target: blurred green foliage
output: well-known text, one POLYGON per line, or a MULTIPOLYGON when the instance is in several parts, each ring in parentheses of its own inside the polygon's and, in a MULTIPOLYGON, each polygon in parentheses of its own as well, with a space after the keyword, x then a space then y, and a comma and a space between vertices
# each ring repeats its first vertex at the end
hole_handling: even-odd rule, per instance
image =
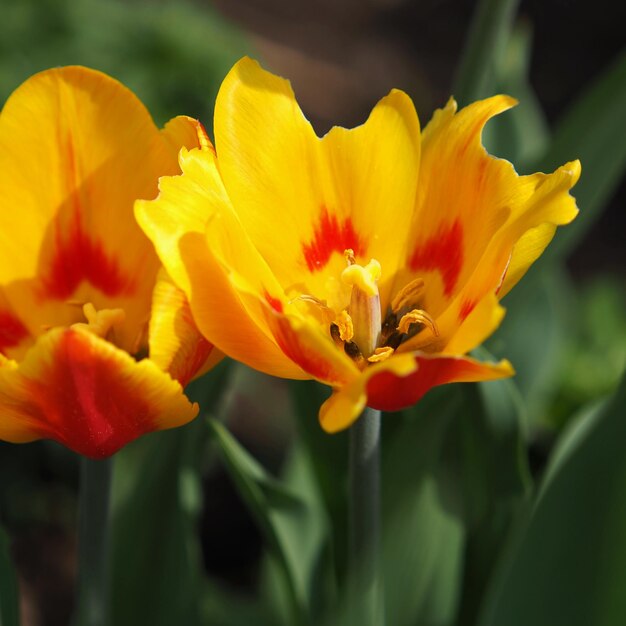
POLYGON ((201 119, 207 126, 211 127, 213 102, 224 74, 235 61, 250 50, 245 38, 235 29, 220 19, 210 7, 197 5, 190 1, 161 0, 3 0, 0 11, 0 102, 4 100, 21 82, 34 73, 54 66, 77 64, 89 66, 108 73, 130 87, 146 105, 159 126, 175 115, 184 114, 201 119))

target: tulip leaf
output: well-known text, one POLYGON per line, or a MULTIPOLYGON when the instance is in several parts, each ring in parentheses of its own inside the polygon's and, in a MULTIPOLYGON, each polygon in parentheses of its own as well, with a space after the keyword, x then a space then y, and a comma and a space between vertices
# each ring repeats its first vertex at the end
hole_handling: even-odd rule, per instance
POLYGON ((19 626, 20 621, 19 614, 19 604, 17 580, 14 568, 11 560, 9 546, 9 539, 4 529, 0 527, 0 626, 19 626))
POLYGON ((283 575, 288 592, 292 613, 287 619, 289 624, 307 624, 318 608, 318 584, 317 575, 326 569, 319 563, 324 560, 327 546, 327 524, 325 514, 318 495, 313 487, 309 460, 304 453, 296 448, 288 464, 286 482, 279 481, 271 476, 234 438, 217 420, 209 420, 210 430, 221 454, 226 467, 255 518, 266 540, 270 553, 283 575))
POLYGON ((519 0, 481 0, 477 5, 467 36, 454 84, 453 93, 462 107, 473 101, 490 95, 494 79, 496 58, 502 49, 509 35, 519 0))
POLYGON ((553 455, 535 506, 528 523, 521 532, 512 555, 502 563, 496 582, 490 590, 479 626, 519 625, 548 626, 563 624, 570 626, 612 626, 623 623, 626 612, 626 596, 623 592, 623 581, 626 568, 626 458, 623 447, 626 440, 626 421, 623 414, 626 401, 626 380, 610 401, 585 411, 570 423, 553 455))
POLYGON ((586 89, 557 125, 551 146, 536 168, 549 172, 566 162, 578 158, 582 164, 582 176, 572 192, 576 199, 581 212, 573 223, 560 230, 546 252, 550 258, 563 258, 571 252, 600 215, 601 211, 621 180, 626 167, 626 114, 626 52, 624 50, 598 80, 586 89))
POLYGON ((524 400, 528 422, 532 425, 545 421, 548 406, 556 389, 556 385, 561 375, 567 341, 574 333, 576 322, 572 312, 576 310, 576 294, 570 284, 569 279, 558 267, 549 266, 531 280, 523 279, 502 301, 508 312, 496 334, 487 343, 489 350, 510 360, 516 370, 515 381, 524 400))
POLYGON ((529 71, 532 42, 532 30, 529 23, 524 21, 516 24, 504 50, 496 59, 494 93, 505 93, 518 99, 518 105, 511 110, 489 121, 483 132, 483 142, 489 152, 497 157, 509 159, 519 171, 524 170, 526 165, 545 153, 549 139, 549 131, 546 119, 538 99, 529 81, 529 71))
POLYGON ((478 601, 491 579, 500 550, 521 507, 525 505, 529 491, 529 475, 523 450, 523 423, 519 394, 511 381, 495 381, 478 385, 447 385, 432 391, 400 418, 393 414, 385 415, 383 482, 383 519, 387 618, 392 624, 449 624, 460 618, 460 623, 472 623, 478 610, 478 601))
MULTIPOLYGON (((202 589, 201 565, 199 561, 200 548, 197 537, 197 521, 201 504, 200 462, 206 440, 206 429, 200 417, 186 426, 145 436, 123 449, 115 458, 112 494, 111 566, 110 619, 115 626, 146 624, 153 626, 169 626, 173 624, 200 625, 200 596, 202 589)), ((224 364, 207 376, 191 385, 187 391, 190 397, 207 399, 202 406, 211 406, 211 399, 215 400, 227 372, 224 364)))

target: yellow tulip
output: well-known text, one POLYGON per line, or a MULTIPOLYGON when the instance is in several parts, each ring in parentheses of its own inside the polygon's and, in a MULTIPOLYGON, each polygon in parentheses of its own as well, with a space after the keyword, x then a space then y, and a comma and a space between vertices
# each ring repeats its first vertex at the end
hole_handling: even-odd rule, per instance
POLYGON ((365 124, 351 130, 336 127, 320 139, 304 116, 287 81, 263 70, 256 62, 246 58, 237 63, 225 79, 215 104, 215 144, 180 152, 181 175, 161 179, 158 199, 136 203, 136 215, 173 280, 186 293, 196 324, 205 337, 226 354, 265 373, 295 379, 314 378, 332 387, 333 393, 320 409, 321 426, 330 433, 348 427, 366 406, 391 412, 413 404, 435 384, 503 378, 514 373, 509 362, 483 363, 465 355, 495 331, 505 312, 499 302, 547 246, 557 226, 571 221, 578 211, 569 191, 580 175, 580 164, 574 160, 551 173, 519 176, 509 162, 488 155, 481 143, 481 131, 489 119, 516 104, 512 98, 499 95, 458 110, 452 98, 421 133, 413 103, 406 94, 395 89, 376 105, 365 124))
POLYGON ((45 71, 30 78, 11 95, 0 114, 0 438, 14 443, 49 437, 90 458, 107 456, 144 432, 181 425, 194 417, 199 409, 184 397, 183 387, 202 365, 207 367, 220 356, 193 326, 186 298, 164 273, 158 274, 160 264, 151 244, 136 224, 132 209, 136 198, 154 198, 159 175, 178 173, 177 154, 181 146, 200 146, 198 123, 185 117, 174 118, 160 132, 139 100, 118 82, 99 72, 78 66, 45 71))

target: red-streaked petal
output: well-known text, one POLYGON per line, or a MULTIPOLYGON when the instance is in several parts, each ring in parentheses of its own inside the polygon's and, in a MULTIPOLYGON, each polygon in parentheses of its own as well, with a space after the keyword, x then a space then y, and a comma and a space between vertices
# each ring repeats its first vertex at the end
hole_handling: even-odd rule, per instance
POLYGON ((14 442, 23 442, 43 438, 53 439, 80 454, 94 458, 109 456, 140 435, 156 430, 182 425, 197 415, 198 407, 187 400, 180 385, 148 359, 137 362, 125 352, 87 330, 56 328, 41 336, 19 365, 6 360, 0 370, 0 438, 14 442))
POLYGON ((358 375, 359 371, 352 360, 334 345, 329 335, 325 337, 315 324, 301 317, 280 313, 270 306, 266 306, 268 324, 278 345, 285 355, 312 377, 324 383, 331 385, 344 385, 358 375))
POLYGON ((333 394, 322 405, 319 412, 320 423, 325 432, 334 433, 349 427, 359 417, 366 405, 370 404, 367 392, 368 381, 374 376, 379 375, 384 371, 396 377, 407 377, 415 371, 416 363, 412 355, 408 354, 394 355, 387 360, 371 366, 361 372, 347 384, 334 390, 333 394))
POLYGON ((54 68, 32 76, 9 97, 0 115, 0 236, 0 281, 11 307, 33 336, 40 335, 42 327, 67 326, 82 319, 80 308, 72 306, 71 302, 93 302, 97 309, 123 308, 127 321, 118 344, 130 351, 147 314, 158 263, 154 250, 134 220, 133 203, 136 198, 150 198, 156 196, 158 176, 179 172, 176 157, 181 145, 200 145, 198 124, 188 118, 176 118, 160 132, 142 103, 126 87, 103 73, 83 67, 54 68))
POLYGON ((515 373, 508 361, 504 360, 497 363, 483 363, 469 357, 419 354, 421 353, 412 353, 417 368, 407 376, 397 376, 393 371, 383 368, 368 379, 367 388, 368 406, 385 411, 396 411, 415 404, 423 395, 433 387, 454 382, 475 382, 510 377, 515 373))
POLYGON ((194 323, 188 302, 182 290, 178 289, 163 270, 159 275, 154 291, 149 332, 149 349, 150 359, 184 387, 192 379, 206 372, 223 358, 223 354, 203 337, 194 323))

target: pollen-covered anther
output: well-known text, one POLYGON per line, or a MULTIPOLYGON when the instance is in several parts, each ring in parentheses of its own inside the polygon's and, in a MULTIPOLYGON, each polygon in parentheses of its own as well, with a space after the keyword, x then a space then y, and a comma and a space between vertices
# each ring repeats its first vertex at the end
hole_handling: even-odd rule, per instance
POLYGON ((375 349, 373 354, 368 357, 367 361, 371 363, 375 363, 384 361, 391 357, 395 350, 389 346, 383 346, 375 349))
POLYGON ((404 309, 415 305, 417 302, 423 291, 425 283, 422 278, 417 278, 407 284, 396 294, 391 303, 391 310, 396 313, 404 309))
POLYGON ((97 311, 92 303, 86 303, 83 308, 83 313, 88 322, 84 323, 74 323, 71 328, 83 328, 91 332, 100 337, 101 337, 112 341, 115 327, 121 325, 125 319, 125 312, 121 309, 104 309, 97 311))
POLYGON ((426 326, 431 330, 435 337, 439 337, 439 331, 435 321, 426 311, 415 309, 403 315, 396 329, 401 333, 409 333, 410 327, 413 324, 420 324, 426 326))
POLYGON ((346 310, 342 310, 337 316, 334 322, 338 328, 339 334, 340 339, 345 342, 349 342, 353 340, 354 334, 354 329, 353 322, 351 317, 346 310))
POLYGON ((344 251, 344 256, 348 265, 349 266, 354 265, 356 262, 355 254, 353 249, 347 249, 345 250, 344 251))

